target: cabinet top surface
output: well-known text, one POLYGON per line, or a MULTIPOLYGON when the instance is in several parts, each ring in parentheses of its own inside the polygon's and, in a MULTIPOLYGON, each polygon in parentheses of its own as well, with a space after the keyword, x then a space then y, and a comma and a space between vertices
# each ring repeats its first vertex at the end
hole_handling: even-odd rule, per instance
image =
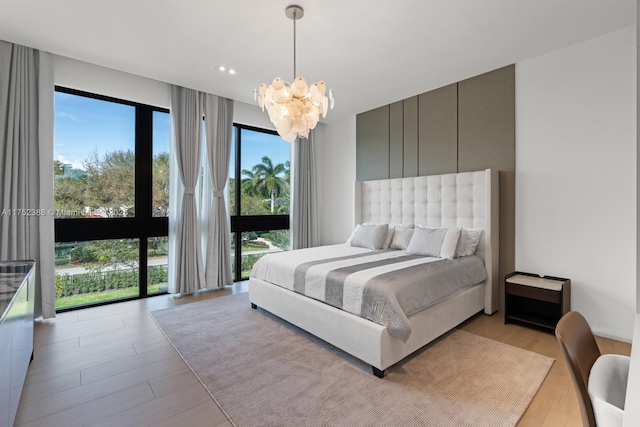
POLYGON ((562 286, 565 282, 561 280, 554 280, 546 278, 538 277, 517 274, 506 279, 506 282, 509 283, 527 286, 544 289, 555 291, 562 291, 562 286))
POLYGON ((32 261, 0 261, 0 313, 4 318, 4 314, 11 301, 35 263, 32 261))

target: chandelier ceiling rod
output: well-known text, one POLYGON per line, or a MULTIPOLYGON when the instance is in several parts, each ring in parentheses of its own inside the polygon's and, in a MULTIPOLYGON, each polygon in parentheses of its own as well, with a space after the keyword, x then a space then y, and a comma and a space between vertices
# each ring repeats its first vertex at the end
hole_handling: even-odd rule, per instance
POLYGON ((293 77, 294 80, 297 76, 296 71, 296 36, 297 38, 296 29, 296 21, 304 16, 304 12, 303 8, 298 5, 289 5, 285 10, 285 15, 289 18, 293 20, 293 72, 294 70, 293 77))
POLYGON ((294 10, 293 17, 293 79, 295 79, 297 75, 296 72, 296 13, 294 10))

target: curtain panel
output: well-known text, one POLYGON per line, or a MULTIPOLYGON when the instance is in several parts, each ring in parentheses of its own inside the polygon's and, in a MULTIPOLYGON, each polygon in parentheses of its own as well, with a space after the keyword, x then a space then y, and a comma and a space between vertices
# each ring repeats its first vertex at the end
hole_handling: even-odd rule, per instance
POLYGON ((317 245, 316 188, 315 181, 314 130, 311 130, 308 139, 297 138, 294 142, 292 167, 293 173, 291 211, 291 239, 292 249, 299 249, 311 247, 317 245))
POLYGON ((171 107, 172 151, 175 155, 177 174, 171 174, 174 182, 172 189, 177 195, 180 210, 170 207, 172 214, 169 220, 175 224, 170 229, 169 238, 175 240, 174 249, 169 251, 169 266, 170 272, 169 293, 189 294, 206 287, 200 238, 201 233, 195 194, 200 172, 203 105, 203 98, 201 92, 172 85, 171 90, 171 107))
POLYGON ((231 152, 234 101, 220 97, 175 86, 171 86, 172 149, 175 154, 172 158, 170 182, 169 237, 170 241, 169 262, 169 292, 183 294, 193 293, 201 289, 220 288, 233 283, 231 267, 230 232, 225 189, 228 177, 231 152), (202 123, 203 115, 205 126, 204 166, 201 157, 202 123), (180 210, 173 207, 181 206, 180 210))
POLYGON ((35 315, 50 318, 55 316, 54 226, 53 207, 53 70, 51 56, 46 53, 22 46, 0 41, 0 158, 2 163, 0 169, 0 259, 5 260, 34 259, 37 263, 36 278, 35 315))
POLYGON ((230 230, 227 207, 225 199, 225 189, 228 178, 231 152, 233 124, 233 100, 206 94, 204 107, 206 136, 206 166, 205 181, 203 185, 203 199, 201 205, 203 209, 202 219, 206 221, 203 226, 203 248, 205 248, 205 280, 207 288, 219 288, 233 283, 231 267, 230 237, 230 230))

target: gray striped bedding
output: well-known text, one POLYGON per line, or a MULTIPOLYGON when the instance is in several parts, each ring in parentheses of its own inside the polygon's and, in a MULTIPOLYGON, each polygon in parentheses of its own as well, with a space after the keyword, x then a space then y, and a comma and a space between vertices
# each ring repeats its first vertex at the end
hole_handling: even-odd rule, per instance
POLYGON ((375 251, 341 245, 328 246, 266 255, 254 265, 251 276, 289 289, 364 318, 386 327, 391 335, 405 342, 411 334, 411 325, 407 317, 461 291, 484 281, 487 276, 483 261, 474 255, 455 259, 443 259, 406 254, 398 250, 375 251))

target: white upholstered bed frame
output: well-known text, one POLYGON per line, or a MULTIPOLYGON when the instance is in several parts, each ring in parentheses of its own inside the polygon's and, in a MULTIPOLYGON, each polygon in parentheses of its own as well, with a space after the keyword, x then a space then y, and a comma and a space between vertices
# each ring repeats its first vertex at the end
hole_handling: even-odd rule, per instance
POLYGON ((409 317, 413 330, 406 344, 390 335, 385 327, 305 296, 252 277, 249 282, 249 295, 252 306, 258 306, 311 333, 371 365, 375 374, 382 377, 385 369, 401 360, 480 311, 491 314, 497 311, 499 282, 498 267, 498 211, 499 207, 498 184, 498 172, 490 169, 484 171, 360 182, 356 182, 355 213, 355 223, 374 222, 397 224, 421 224, 433 227, 463 227, 485 230, 476 253, 485 262, 488 278, 486 282, 468 289, 409 317))

